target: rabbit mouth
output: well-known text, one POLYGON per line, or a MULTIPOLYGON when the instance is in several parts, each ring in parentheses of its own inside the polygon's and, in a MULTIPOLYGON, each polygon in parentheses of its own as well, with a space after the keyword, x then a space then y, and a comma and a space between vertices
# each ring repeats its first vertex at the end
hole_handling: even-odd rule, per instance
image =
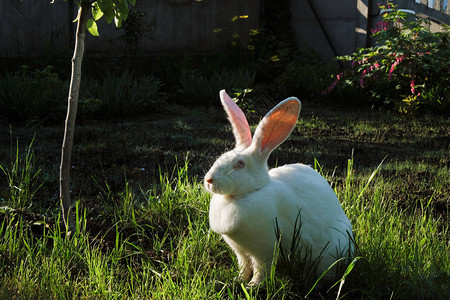
POLYGON ((226 192, 221 183, 217 180, 215 180, 211 178, 205 178, 204 183, 205 188, 210 192, 216 194, 226 194, 226 192))
POLYGON ((211 178, 206 177, 204 180, 204 185, 207 190, 212 193, 214 193, 214 188, 213 179, 211 178))
POLYGON ((209 183, 205 181, 205 186, 208 191, 212 193, 221 194, 224 192, 222 191, 221 191, 220 187, 216 184, 209 183))
POLYGON ((204 183, 206 189, 210 192, 212 193, 213 191, 214 193, 213 188, 213 184, 209 183, 205 181, 205 185, 204 183))

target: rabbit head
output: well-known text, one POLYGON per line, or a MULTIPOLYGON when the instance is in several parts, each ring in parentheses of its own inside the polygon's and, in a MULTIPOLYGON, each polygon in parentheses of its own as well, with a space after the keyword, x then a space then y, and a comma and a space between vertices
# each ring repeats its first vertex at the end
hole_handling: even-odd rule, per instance
POLYGON ((255 131, 254 137, 252 139, 250 128, 247 120, 243 112, 223 89, 220 93, 220 99, 230 121, 236 141, 235 149, 225 153, 218 158, 206 175, 204 183, 207 190, 216 194, 235 196, 245 194, 259 189, 268 184, 270 178, 268 172, 267 161, 270 153, 290 135, 296 124, 299 115, 301 104, 297 98, 293 97, 287 99, 281 102, 274 108, 263 118, 255 131))

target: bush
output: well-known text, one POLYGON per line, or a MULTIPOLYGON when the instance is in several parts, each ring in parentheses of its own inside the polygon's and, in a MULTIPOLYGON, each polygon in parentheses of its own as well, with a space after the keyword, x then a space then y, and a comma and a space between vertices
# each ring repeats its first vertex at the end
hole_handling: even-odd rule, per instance
POLYGON ((162 104, 164 100, 161 92, 162 84, 160 80, 151 76, 137 77, 132 73, 128 71, 124 71, 119 75, 113 75, 108 72, 105 77, 99 80, 98 79, 88 78, 82 82, 80 101, 80 110, 82 114, 93 114, 98 116, 117 117, 126 117, 135 116, 148 111, 162 109, 162 104))
MULTIPOLYGON (((306 48, 300 49, 296 46, 291 35, 284 31, 279 31, 278 24, 273 28, 251 29, 246 39, 250 40, 246 46, 241 43, 241 38, 237 33, 231 32, 227 28, 215 30, 226 43, 222 51, 219 55, 218 61, 221 65, 231 69, 234 62, 234 68, 246 68, 255 72, 254 80, 258 90, 263 90, 277 98, 285 97, 294 95, 300 98, 312 99, 319 98, 329 75, 332 71, 332 66, 325 63, 317 52, 306 48)), ((246 16, 237 16, 231 22, 246 20, 246 16)), ((282 19, 278 20, 288 27, 291 21, 282 19)), ((233 86, 238 89, 247 88, 255 88, 255 86, 233 86)), ((279 1, 272 4, 279 8, 279 1)))
MULTIPOLYGON (((53 122, 63 120, 67 107, 67 97, 69 81, 60 79, 52 67, 48 66, 43 69, 30 70, 28 66, 22 66, 19 71, 12 74, 4 74, 0 79, 0 115, 7 123, 38 122, 53 122)), ((80 116, 111 117, 130 117, 151 111, 163 109, 164 98, 161 90, 162 84, 159 79, 149 76, 137 77, 129 71, 125 71, 118 75, 113 75, 108 72, 106 76, 100 79, 83 77, 81 87, 79 101, 80 116)))
POLYGON ((247 48, 247 62, 252 70, 253 68, 256 73, 256 81, 266 88, 267 92, 277 97, 296 96, 303 99, 314 99, 319 97, 323 88, 324 82, 331 72, 332 67, 324 62, 318 53, 310 49, 305 48, 300 49, 290 41, 283 40, 276 36, 268 30, 263 29, 252 33, 250 43, 247 48))
POLYGON ((0 77, 0 115, 6 118, 6 122, 21 122, 34 120, 37 121, 48 119, 55 119, 63 116, 65 108, 65 100, 68 88, 67 83, 60 80, 52 67, 48 66, 42 69, 30 70, 27 66, 23 66, 16 72, 11 74, 7 73, 0 77))
POLYGON ((450 66, 449 27, 443 24, 443 32, 433 33, 422 25, 428 21, 419 19, 409 22, 406 13, 396 9, 396 6, 389 2, 385 5, 380 5, 383 15, 383 19, 372 31, 373 37, 377 40, 374 47, 360 49, 351 55, 339 57, 336 59, 352 63, 350 68, 336 76, 334 81, 324 94, 330 93, 337 86, 341 91, 352 90, 357 90, 375 105, 387 105, 398 110, 403 113, 413 113, 423 109, 444 112, 450 111, 450 93, 449 82, 450 66))
POLYGON ((330 65, 324 63, 320 56, 317 54, 298 51, 291 61, 287 62, 279 76, 273 80, 272 86, 272 90, 284 97, 286 97, 294 95, 301 99, 315 99, 320 97, 325 82, 332 69, 330 65))

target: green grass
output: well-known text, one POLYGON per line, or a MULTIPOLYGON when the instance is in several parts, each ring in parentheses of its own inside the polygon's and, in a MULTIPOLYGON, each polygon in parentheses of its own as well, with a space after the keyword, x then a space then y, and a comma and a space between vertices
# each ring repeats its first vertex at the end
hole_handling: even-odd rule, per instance
POLYGON ((334 282, 321 282, 313 288, 316 277, 301 281, 287 273, 273 272, 261 287, 248 289, 232 280, 239 273, 235 256, 218 235, 209 229, 208 218, 209 197, 201 183, 202 174, 221 151, 232 146, 226 120, 208 121, 203 110, 190 110, 184 114, 175 109, 175 120, 171 117, 100 125, 96 123, 80 125, 74 163, 74 197, 77 201, 77 230, 67 239, 58 215, 59 209, 53 187, 57 180, 55 163, 47 162, 59 151, 52 148, 60 143, 48 137, 56 134, 53 128, 41 128, 34 139, 33 148, 22 151, 24 141, 33 140, 30 128, 14 129, 12 135, 20 139, 15 151, 10 152, 9 142, 0 152, 1 164, 6 174, 22 174, 14 182, 14 186, 26 181, 31 193, 16 193, 17 189, 11 189, 11 176, 0 177, 0 284, 0 299, 299 299, 308 294, 311 299, 334 299, 338 296, 345 299, 449 299, 450 249, 448 207, 449 178, 448 173, 448 119, 412 121, 348 113, 344 114, 323 110, 319 112, 306 111, 299 125, 299 131, 274 155, 271 165, 297 161, 313 164, 331 183, 353 225, 355 237, 357 259, 344 279, 331 288, 334 282), (144 128, 148 130, 153 142, 147 139, 144 128))
MULTIPOLYGON (((43 183, 38 183, 37 178, 39 176, 40 170, 35 165, 35 159, 34 154, 31 149, 32 148, 33 140, 32 140, 28 148, 26 149, 24 158, 21 160, 19 153, 19 147, 17 143, 13 161, 12 160, 9 168, 0 165, 0 170, 7 178, 7 180, 9 191, 8 195, 10 204, 15 207, 20 208, 24 208, 31 204, 33 198, 36 192, 42 187, 43 183)), ((12 153, 12 144, 11 147, 11 157, 12 153)))
MULTIPOLYGON (((0 259, 2 298, 109 298, 192 299, 261 297, 271 299, 282 297, 293 298, 307 294, 308 289, 298 290, 295 278, 283 277, 270 278, 265 286, 247 291, 232 281, 238 270, 232 254, 216 234, 209 230, 207 210, 208 196, 196 178, 189 178, 188 164, 176 168, 171 177, 161 174, 159 183, 154 190, 143 192, 143 200, 137 202, 136 195, 125 181, 123 192, 116 197, 107 189, 103 191, 105 200, 114 203, 113 210, 103 217, 110 226, 102 225, 107 231, 91 232, 85 209, 77 208, 77 230, 71 238, 65 238, 57 219, 52 225, 42 220, 42 234, 37 234, 32 230, 37 220, 28 220, 18 211, 3 209, 0 231, 0 259)), ((389 199, 383 190, 388 183, 371 177, 370 183, 354 179, 353 160, 349 160, 345 185, 335 188, 343 205, 353 224, 357 248, 356 255, 361 257, 346 280, 342 290, 348 297, 379 298, 389 297, 398 298, 412 297, 416 299, 446 298, 448 280, 449 252, 448 228, 437 229, 441 220, 435 220, 427 201, 412 211, 400 211, 395 199, 389 199)), ((322 288, 321 293, 326 297, 334 297, 337 288, 328 291, 322 288)))

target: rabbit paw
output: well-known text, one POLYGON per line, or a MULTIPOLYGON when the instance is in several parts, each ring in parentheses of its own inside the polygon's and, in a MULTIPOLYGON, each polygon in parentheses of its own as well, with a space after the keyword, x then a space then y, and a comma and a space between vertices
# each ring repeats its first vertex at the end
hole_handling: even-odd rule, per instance
POLYGON ((255 274, 254 275, 251 280, 248 284, 249 287, 254 287, 259 285, 263 282, 266 277, 266 273, 264 268, 263 268, 255 274))
POLYGON ((253 272, 251 268, 252 267, 246 266, 241 268, 239 275, 234 278, 235 281, 241 283, 249 282, 252 278, 253 272))

